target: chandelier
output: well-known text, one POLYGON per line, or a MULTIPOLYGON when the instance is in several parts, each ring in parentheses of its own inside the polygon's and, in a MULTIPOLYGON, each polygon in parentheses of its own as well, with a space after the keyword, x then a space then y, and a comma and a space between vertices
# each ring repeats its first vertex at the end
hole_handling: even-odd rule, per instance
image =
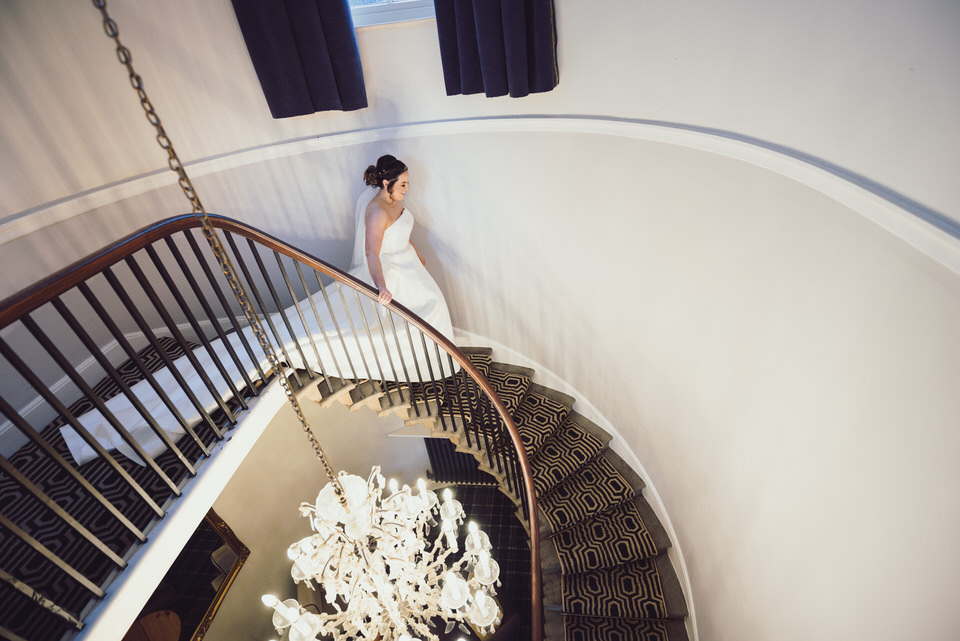
POLYGON ((326 606, 319 613, 310 612, 294 599, 280 600, 272 595, 263 595, 262 602, 274 610, 272 622, 278 633, 293 641, 312 641, 323 638, 410 641, 439 641, 431 626, 435 619, 445 620, 447 634, 458 625, 469 635, 468 624, 482 637, 492 632, 501 621, 501 610, 495 598, 495 585, 499 585, 499 566, 491 556, 490 538, 471 521, 461 552, 457 534, 464 519, 464 510, 448 488, 442 491, 442 502, 422 479, 418 480, 416 493, 406 484, 401 489, 393 478, 386 486, 379 467, 373 468, 367 480, 341 471, 337 479, 346 501, 342 501, 333 482, 323 487, 314 504, 302 503, 299 513, 309 519, 313 534, 292 544, 288 549, 293 579, 321 592, 326 606))

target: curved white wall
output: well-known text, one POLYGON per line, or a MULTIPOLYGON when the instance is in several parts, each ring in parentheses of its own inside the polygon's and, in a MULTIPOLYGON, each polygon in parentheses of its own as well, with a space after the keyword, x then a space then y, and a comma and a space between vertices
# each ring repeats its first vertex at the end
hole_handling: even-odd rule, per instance
MULTIPOLYGON (((648 471, 671 516, 688 566, 702 639, 947 638, 958 629, 960 506, 956 500, 960 369, 960 281, 956 274, 836 200, 782 175, 717 154, 652 141, 578 133, 492 131, 370 141, 228 168, 196 180, 207 207, 251 222, 309 248, 344 256, 358 169, 387 149, 409 160, 415 179, 409 202, 421 221, 417 239, 450 299, 456 325, 527 353, 578 388, 617 425, 648 471)), ((444 97, 432 21, 359 31, 371 109, 345 114, 323 114, 277 122, 269 119, 226 0, 202 4, 179 0, 154 9, 116 2, 110 5, 182 157, 197 160, 290 139, 411 122, 522 114, 580 114, 673 122, 717 129, 808 154, 912 200, 911 206, 960 220, 960 187, 954 178, 960 135, 953 115, 960 112, 960 5, 952 2, 638 2, 557 0, 561 81, 557 91, 521 100, 444 97)), ((162 161, 97 21, 81 3, 19 1, 0 6, 1 76, 0 218, 4 235, 0 296, 150 220, 187 209, 170 186, 83 213, 43 204, 158 169, 162 161), (15 231, 57 210, 67 219, 25 237, 15 231)))
MULTIPOLYGON (((359 30, 359 41, 371 108, 354 112, 321 114, 278 121, 270 119, 227 0, 198 3, 176 0, 157 6, 118 2, 109 5, 167 128, 185 161, 294 138, 403 122, 517 113, 585 114, 666 121, 719 129, 805 152, 859 174, 955 219, 960 218, 960 190, 953 180, 960 130, 952 116, 960 110, 960 56, 954 35, 960 26, 960 5, 934 0, 772 2, 738 0, 714 6, 693 0, 642 2, 557 0, 561 83, 555 91, 518 100, 444 96, 434 24, 431 20, 359 30)), ((53 201, 164 167, 164 157, 156 148, 132 90, 92 7, 67 0, 11 0, 0 5, 0 107, 4 116, 0 154, 0 220, 5 221, 53 201)))

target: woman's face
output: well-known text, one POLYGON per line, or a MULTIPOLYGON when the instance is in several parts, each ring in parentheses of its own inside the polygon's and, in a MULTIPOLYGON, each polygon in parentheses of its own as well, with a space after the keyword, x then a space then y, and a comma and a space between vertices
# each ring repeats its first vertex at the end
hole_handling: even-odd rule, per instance
POLYGON ((405 172, 399 176, 391 189, 390 189, 389 194, 393 200, 398 202, 404 200, 407 191, 409 186, 409 172, 405 172))

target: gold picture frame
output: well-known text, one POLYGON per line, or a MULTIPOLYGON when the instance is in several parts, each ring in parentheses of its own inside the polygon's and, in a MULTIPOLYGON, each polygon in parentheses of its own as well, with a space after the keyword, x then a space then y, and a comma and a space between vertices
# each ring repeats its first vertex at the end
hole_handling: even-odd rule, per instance
POLYGON ((192 641, 203 641, 228 591, 250 553, 249 547, 240 542, 230 526, 211 508, 185 545, 124 637, 124 641, 148 641, 162 639, 188 638, 192 641))
POLYGON ((230 587, 249 555, 250 551, 243 543, 239 541, 234 532, 218 514, 211 508, 204 518, 204 522, 214 529, 224 543, 235 555, 235 559, 230 568, 226 571, 222 582, 201 621, 191 637, 191 641, 202 641, 214 619, 230 587))

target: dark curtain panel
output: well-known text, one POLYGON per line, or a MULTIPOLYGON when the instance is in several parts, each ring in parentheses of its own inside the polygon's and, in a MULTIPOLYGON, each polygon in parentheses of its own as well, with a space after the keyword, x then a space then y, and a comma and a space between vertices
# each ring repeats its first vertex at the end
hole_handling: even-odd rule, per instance
POLYGON ((348 0, 231 0, 239 25, 273 118, 282 118, 329 110, 353 110, 367 107, 367 102, 357 44, 348 0))
POLYGON ((556 33, 553 0, 434 0, 444 78, 447 95, 484 93, 489 97, 507 95, 521 97, 532 93, 552 90, 559 82, 556 54, 556 33))

